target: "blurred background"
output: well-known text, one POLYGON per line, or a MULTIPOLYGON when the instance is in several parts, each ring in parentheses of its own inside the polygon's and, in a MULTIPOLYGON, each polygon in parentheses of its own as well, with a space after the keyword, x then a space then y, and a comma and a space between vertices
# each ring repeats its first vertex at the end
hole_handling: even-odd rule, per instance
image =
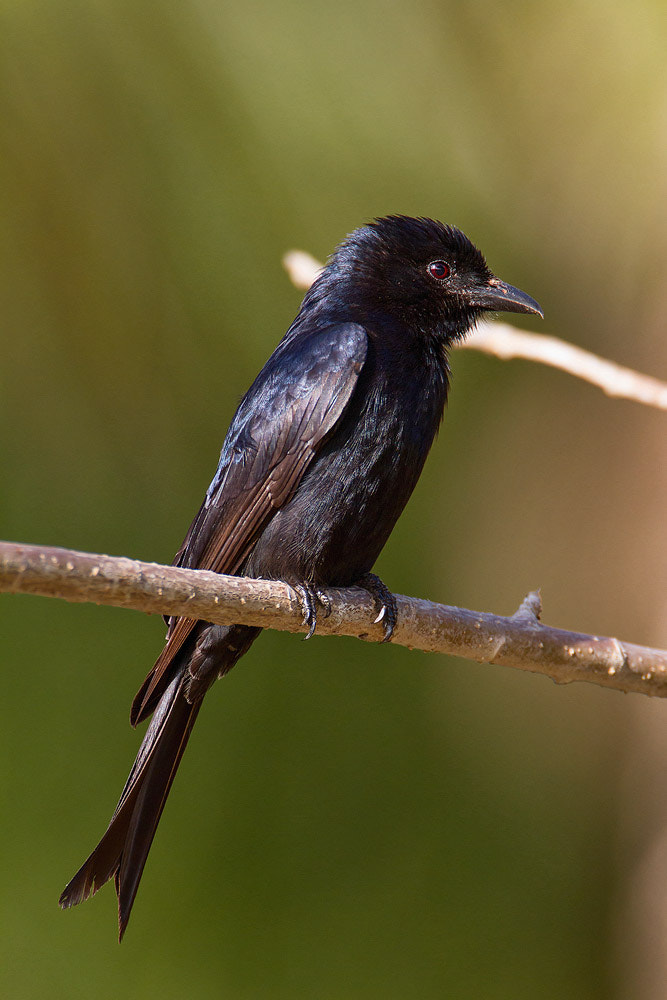
MULTIPOLYGON (((0 4, 0 221, 2 320, 0 367, 0 535, 5 538, 169 562, 200 503, 235 405, 295 314, 301 298, 280 268, 283 251, 298 246, 323 258, 346 233, 373 216, 394 212, 432 216, 459 226, 482 248, 496 273, 539 299, 547 318, 539 328, 645 372, 667 379, 667 10, 661 0, 615 1, 314 3, 261 0, 181 3, 3 0, 0 4)), ((368 998, 667 998, 666 705, 585 686, 557 687, 540 676, 348 640, 267 634, 207 700, 156 836, 125 942, 117 947, 113 887, 71 912, 58 911, 59 892, 104 831, 141 738, 127 725, 130 699, 162 646, 163 623, 132 612, 2 594, 0 601, 1 715, 0 734, 0 990, 4 996, 364 1000, 368 998)), ((448 417, 413 498, 377 567, 397 592, 511 614, 529 589, 541 586, 547 623, 654 645, 667 645, 666 416, 535 365, 458 352, 448 417)))

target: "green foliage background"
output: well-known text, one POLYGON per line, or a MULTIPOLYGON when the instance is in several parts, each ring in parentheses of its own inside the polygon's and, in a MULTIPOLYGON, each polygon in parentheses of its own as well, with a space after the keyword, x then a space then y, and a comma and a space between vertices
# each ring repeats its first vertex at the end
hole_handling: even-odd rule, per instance
MULTIPOLYGON (((291 320, 300 300, 280 268, 281 253, 298 246, 324 257, 344 234, 372 216, 393 212, 434 216, 459 225, 482 247, 496 273, 537 297, 548 316, 542 328, 631 366, 667 377, 666 11, 657 0, 628 5, 591 0, 323 3, 4 0, 0 4, 0 339, 0 536, 169 562, 202 498, 236 402, 291 320)), ((267 634, 208 699, 164 814, 123 947, 116 945, 113 889, 68 914, 57 910, 58 893, 105 828, 140 739, 126 724, 131 697, 161 647, 162 623, 130 612, 3 595, 0 599, 0 797, 0 989, 5 996, 363 1000, 367 998, 598 998, 616 995, 624 960, 618 894, 630 867, 619 845, 629 744, 638 728, 664 718, 664 706, 594 689, 555 687, 542 678, 354 641, 267 634)), ((396 591, 510 614, 528 589, 541 585, 549 623, 650 643, 665 644, 665 416, 603 395, 555 371, 460 352, 455 356, 452 405, 427 470, 377 569, 396 591)))

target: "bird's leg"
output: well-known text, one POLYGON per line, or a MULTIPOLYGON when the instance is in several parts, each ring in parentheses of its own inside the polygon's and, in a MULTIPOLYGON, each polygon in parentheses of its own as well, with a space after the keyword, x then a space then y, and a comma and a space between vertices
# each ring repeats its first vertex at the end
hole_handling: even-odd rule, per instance
POLYGON ((384 636, 382 642, 390 642, 397 620, 397 605, 395 596, 386 586, 378 576, 369 572, 357 581, 356 585, 370 593, 374 600, 379 612, 374 624, 382 622, 384 629, 384 636))
POLYGON ((310 639, 315 631, 317 623, 317 603, 323 607, 325 619, 331 614, 331 602, 326 592, 306 582, 298 584, 291 584, 298 596, 303 614, 303 623, 309 630, 304 639, 310 639))

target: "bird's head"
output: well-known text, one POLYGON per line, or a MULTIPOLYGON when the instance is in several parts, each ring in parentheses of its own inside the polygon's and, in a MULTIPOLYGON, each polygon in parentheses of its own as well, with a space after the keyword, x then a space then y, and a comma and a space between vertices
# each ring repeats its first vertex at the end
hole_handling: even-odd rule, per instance
POLYGON ((345 294, 356 309, 369 314, 388 314, 399 319, 414 330, 446 342, 451 342, 464 336, 484 311, 522 312, 543 315, 538 303, 522 291, 498 279, 489 269, 482 254, 459 229, 429 219, 389 215, 354 231, 336 250, 327 269, 331 277, 345 282, 345 294))

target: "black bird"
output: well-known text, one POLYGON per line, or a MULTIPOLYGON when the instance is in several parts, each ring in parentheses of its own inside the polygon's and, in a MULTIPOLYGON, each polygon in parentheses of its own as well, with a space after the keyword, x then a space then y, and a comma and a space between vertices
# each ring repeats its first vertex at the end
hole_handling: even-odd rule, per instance
MULTIPOLYGON (((240 403, 224 441, 218 469, 174 563, 179 566, 289 582, 301 595, 305 621, 314 631, 318 602, 327 608, 323 588, 362 585, 372 592, 384 616, 385 639, 389 639, 395 622, 394 597, 370 571, 413 490, 441 421, 448 391, 448 349, 466 334, 485 310, 543 314, 533 298, 493 276, 482 255, 460 230, 429 219, 391 216, 357 229, 341 244, 306 295, 298 315, 240 403)), ((212 683, 229 671, 257 637, 261 629, 170 618, 165 648, 137 694, 131 709, 132 725, 153 716, 106 834, 59 897, 64 908, 86 899, 114 875, 119 904, 119 938, 125 931, 149 849, 172 782, 205 695, 212 683)))

